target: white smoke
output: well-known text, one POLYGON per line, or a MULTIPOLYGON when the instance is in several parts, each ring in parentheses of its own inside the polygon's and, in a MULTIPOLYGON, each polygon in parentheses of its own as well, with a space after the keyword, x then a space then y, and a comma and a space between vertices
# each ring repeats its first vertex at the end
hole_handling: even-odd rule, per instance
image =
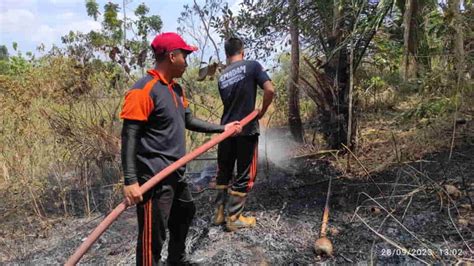
POLYGON ((259 158, 265 161, 267 160, 279 166, 287 163, 290 157, 290 152, 297 144, 291 139, 291 133, 286 129, 280 130, 276 128, 272 128, 270 129, 262 129, 261 134, 259 140, 259 158))

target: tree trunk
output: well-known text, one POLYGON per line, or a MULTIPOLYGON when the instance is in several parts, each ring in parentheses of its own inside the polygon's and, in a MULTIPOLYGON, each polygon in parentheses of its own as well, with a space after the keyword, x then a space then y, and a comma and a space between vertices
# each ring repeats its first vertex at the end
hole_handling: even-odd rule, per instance
POLYGON ((416 23, 417 3, 415 0, 405 0, 405 11, 403 15, 404 39, 404 52, 402 62, 401 75, 403 80, 407 81, 408 79, 416 77, 417 68, 416 65, 416 57, 415 59, 417 44, 416 35, 417 27, 416 23))
POLYGON ((454 22, 453 25, 455 33, 453 42, 453 46, 455 57, 456 78, 458 86, 462 85, 463 80, 464 70, 464 61, 465 57, 464 44, 463 28, 462 17, 460 13, 460 0, 450 0, 448 3, 451 14, 452 12, 454 22))
MULTIPOLYGON (((333 82, 332 90, 336 96, 336 100, 332 103, 332 107, 329 113, 320 115, 322 125, 322 129, 327 139, 329 146, 334 149, 341 149, 343 144, 347 145, 348 122, 349 90, 349 63, 347 51, 347 45, 342 44, 344 23, 343 14, 343 1, 339 0, 335 0, 333 11, 333 27, 331 35, 328 40, 329 51, 334 51, 339 48, 339 49, 324 68, 325 72, 333 82)), ((355 134, 351 134, 351 138, 355 139, 355 134)))
MULTIPOLYGON (((352 102, 353 104, 353 99, 354 77, 354 46, 353 48, 354 43, 351 39, 350 46, 350 58, 349 62, 350 68, 349 74, 350 78, 349 86, 348 99, 348 117, 347 122, 348 120, 347 133, 347 138, 346 143, 348 143, 348 147, 352 150, 352 142, 353 138, 352 123, 353 116, 352 115, 353 110, 352 102)), ((349 164, 349 158, 348 160, 348 166, 349 164)))
POLYGON ((303 129, 300 115, 299 104, 299 93, 298 89, 299 73, 299 59, 300 55, 299 48, 299 39, 298 16, 298 0, 291 0, 289 5, 290 9, 290 17, 291 21, 290 26, 291 48, 291 63, 290 78, 288 84, 288 90, 289 94, 288 101, 289 115, 288 117, 289 121, 289 125, 291 133, 295 141, 299 142, 303 142, 303 129))

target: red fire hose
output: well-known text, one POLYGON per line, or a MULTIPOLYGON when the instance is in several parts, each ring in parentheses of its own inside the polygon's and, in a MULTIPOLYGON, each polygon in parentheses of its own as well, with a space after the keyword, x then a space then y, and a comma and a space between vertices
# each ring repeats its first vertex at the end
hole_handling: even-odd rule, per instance
MULTIPOLYGON (((170 165, 154 176, 140 187, 140 192, 143 194, 166 177, 187 163, 216 145, 234 134, 237 129, 235 126, 213 138, 200 147, 189 153, 177 161, 170 165)), ((92 245, 102 234, 128 207, 125 200, 117 206, 97 227, 87 238, 76 251, 68 260, 65 265, 75 265, 88 250, 92 245)), ((243 127, 253 120, 258 114, 260 110, 255 110, 239 122, 242 127, 243 127)))

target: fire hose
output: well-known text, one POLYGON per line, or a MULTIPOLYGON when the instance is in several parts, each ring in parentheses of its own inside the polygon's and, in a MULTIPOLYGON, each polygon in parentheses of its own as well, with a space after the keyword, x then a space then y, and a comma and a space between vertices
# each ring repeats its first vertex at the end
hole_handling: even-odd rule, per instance
MULTIPOLYGON (((234 126, 213 138, 201 146, 181 158, 158 173, 140 187, 140 193, 143 194, 153 187, 166 177, 184 165, 232 135, 236 132, 237 128, 238 127, 234 126)), ((68 260, 65 265, 75 265, 89 249, 93 244, 107 229, 128 207, 126 200, 125 200, 117 206, 96 228, 83 242, 75 252, 68 260)), ((244 127, 246 125, 254 119, 255 119, 260 110, 256 109, 240 121, 240 126, 244 127)))

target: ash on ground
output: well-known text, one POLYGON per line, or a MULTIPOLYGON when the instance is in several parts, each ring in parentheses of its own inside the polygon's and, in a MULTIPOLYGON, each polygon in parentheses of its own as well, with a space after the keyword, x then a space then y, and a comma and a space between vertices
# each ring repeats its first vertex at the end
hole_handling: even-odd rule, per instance
MULTIPOLYGON (((301 159, 275 162, 262 159, 257 182, 248 199, 245 214, 257 217, 257 227, 233 232, 226 232, 222 226, 212 226, 215 190, 209 189, 195 195, 195 202, 198 210, 188 236, 187 250, 190 261, 201 265, 216 264, 311 264, 324 262, 335 263, 440 263, 473 262, 474 236, 474 217, 472 213, 472 199, 474 195, 474 146, 458 148, 448 164, 447 158, 449 151, 432 154, 417 162, 397 165, 390 169, 370 176, 348 178, 333 168, 328 159, 301 159), (313 243, 318 237, 329 177, 333 178, 330 208, 328 237, 333 242, 335 256, 331 258, 317 256, 313 250, 313 243)), ((0 261, 8 263, 52 264, 64 262, 103 218, 103 213, 93 217, 60 219, 53 227, 15 239, 3 231, 0 235, 0 261)), ((134 208, 130 208, 114 223, 82 259, 80 263, 95 264, 134 264, 137 228, 134 208)), ((167 257, 165 245, 163 256, 167 257)))

